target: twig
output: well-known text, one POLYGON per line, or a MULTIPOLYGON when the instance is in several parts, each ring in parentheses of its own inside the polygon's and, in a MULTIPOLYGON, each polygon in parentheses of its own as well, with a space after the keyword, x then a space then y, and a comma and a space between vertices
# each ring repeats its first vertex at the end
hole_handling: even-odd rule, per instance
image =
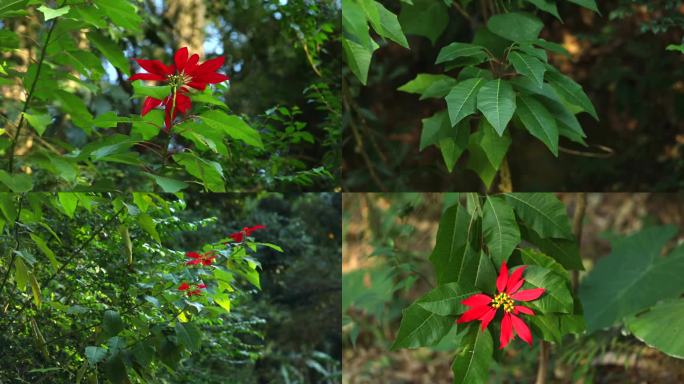
MULTIPOLYGON (((583 221, 586 209, 586 193, 581 192, 576 194, 576 198, 575 209, 573 220, 573 233, 574 233, 579 246, 581 248, 582 235, 583 229, 583 221)), ((578 288, 579 282, 579 270, 572 270, 572 287, 574 292, 576 292, 578 288)))
POLYGON ((504 157, 501 166, 500 171, 499 169, 500 182, 498 187, 501 193, 509 193, 513 192, 512 178, 509 165, 506 157, 504 157))
POLYGON ((25 194, 21 194, 19 202, 19 206, 17 210, 17 214, 14 223, 14 231, 15 245, 13 250, 11 250, 12 254, 10 262, 8 265, 7 270, 4 276, 2 284, 0 286, 0 296, 4 290, 7 281, 13 265, 15 261, 17 255, 16 251, 19 245, 19 239, 18 232, 20 215, 22 210, 22 205, 25 194))
POLYGON ((540 345, 539 358, 539 362, 535 384, 546 384, 546 374, 548 363, 548 349, 549 345, 547 341, 541 340, 540 345))
POLYGON ((23 126, 24 118, 24 114, 28 109, 28 107, 33 96, 34 90, 37 83, 45 56, 46 49, 49 44, 54 29, 59 19, 57 17, 51 24, 50 28, 48 31, 45 43, 42 47, 37 65, 36 73, 26 98, 22 111, 20 115, 20 119, 16 127, 15 134, 8 151, 9 160, 8 167, 8 172, 13 174, 14 160, 14 155, 17 143, 23 126))
MULTIPOLYGON (((111 223, 118 217, 120 213, 124 210, 125 206, 119 209, 115 214, 98 228, 81 246, 71 253, 71 256, 58 268, 56 272, 51 275, 46 281, 42 283, 42 286, 46 286, 58 276, 71 262, 75 257, 79 255, 82 250, 89 245, 92 240, 96 237, 106 228, 110 227, 111 223)), ((32 298, 28 298, 21 304, 21 308, 19 310, 14 316, 14 318, 18 318, 23 311, 27 308, 29 303, 31 302, 32 298)))

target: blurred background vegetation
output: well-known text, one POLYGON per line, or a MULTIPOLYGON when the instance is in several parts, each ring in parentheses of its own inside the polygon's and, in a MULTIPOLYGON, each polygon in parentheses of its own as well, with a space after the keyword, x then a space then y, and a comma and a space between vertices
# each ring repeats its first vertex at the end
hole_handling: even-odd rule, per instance
MULTIPOLYGON (((79 262, 69 264, 59 278, 42 284, 43 302, 41 309, 29 309, 19 318, 16 309, 31 293, 17 291, 13 282, 7 287, 0 323, 0 383, 46 383, 73 384, 79 367, 86 366, 84 346, 98 344, 102 331, 97 322, 108 307, 121 312, 128 329, 151 329, 167 323, 169 314, 163 318, 153 305, 145 305, 141 292, 162 285, 170 265, 175 265, 184 252, 198 250, 205 244, 215 242, 244 227, 260 224, 267 227, 252 234, 257 241, 279 245, 283 253, 263 246, 249 255, 260 263, 261 291, 245 281, 235 281, 230 313, 219 316, 197 315, 193 321, 202 331, 201 348, 191 354, 176 346, 175 353, 159 352, 161 361, 154 360, 142 370, 147 380, 140 379, 129 364, 128 373, 132 382, 217 384, 234 383, 332 384, 341 382, 341 217, 341 196, 337 194, 202 194, 138 196, 136 202, 149 200, 148 213, 155 222, 160 244, 137 226, 131 226, 132 260, 127 264, 123 242, 116 227, 106 229, 87 244, 84 239, 108 222, 114 211, 110 203, 117 195, 88 196, 97 203, 87 210, 79 208, 72 220, 59 213, 56 195, 34 193, 23 199, 22 221, 11 230, 8 225, 0 238, 0 254, 9 255, 14 248, 35 259, 37 279, 43 283, 51 273, 40 251, 28 239, 34 228, 52 228, 61 243, 51 242, 57 258, 63 261, 75 254, 79 262), (17 241, 8 241, 10 233, 17 235, 17 241), (66 253, 84 245, 82 252, 66 253), (33 333, 28 323, 36 324, 33 333)), ((100 383, 109 382, 105 377, 112 377, 107 364, 98 364, 100 383)), ((145 333, 126 336, 154 344, 145 333)), ((97 368, 89 368, 87 377, 97 383, 97 368)), ((9 257, 2 257, 0 270, 8 269, 9 257)), ((127 212, 138 212, 136 205, 129 203, 127 212)))
MULTIPOLYGON (((557 2, 563 23, 548 14, 539 14, 545 24, 541 37, 564 45, 571 52, 571 58, 552 55, 551 60, 555 66, 582 85, 597 109, 600 119, 599 123, 580 114, 580 122, 588 136, 589 149, 561 141, 561 145, 570 150, 602 154, 598 146, 609 146, 615 153, 606 159, 562 153, 555 159, 540 142, 524 134, 514 137, 509 159, 515 191, 608 191, 677 190, 682 187, 684 164, 681 151, 684 144, 684 58, 681 51, 665 49, 670 45, 683 44, 684 2, 676 0, 607 0, 598 2, 601 16, 567 2, 557 2)), ((434 63, 440 47, 454 41, 471 41, 473 31, 455 7, 450 7, 447 29, 434 45, 425 37, 409 36, 410 51, 390 42, 384 42, 373 57, 367 87, 363 87, 349 71, 345 68, 343 97, 353 110, 344 112, 352 116, 362 135, 361 145, 350 133, 350 119, 346 120, 343 153, 344 189, 354 191, 435 191, 480 190, 481 184, 476 175, 459 164, 451 175, 447 172, 438 150, 434 148, 419 152, 421 120, 444 108, 445 100, 419 101, 417 96, 397 91, 398 87, 413 79, 419 73, 439 73, 434 63), (369 162, 364 161, 363 152, 369 157, 369 162), (373 181, 372 171, 378 175, 373 181)), ((384 4, 402 19, 400 1, 386 0, 384 4)))
MULTIPOLYGON (((218 71, 231 77, 230 89, 218 93, 233 113, 244 116, 252 127, 259 131, 265 144, 265 150, 239 146, 230 147, 229 164, 223 164, 228 191, 289 190, 323 191, 339 186, 341 113, 338 95, 340 86, 341 56, 337 37, 340 27, 340 6, 335 0, 141 0, 136 2, 142 33, 116 28, 100 28, 100 32, 111 36, 123 51, 133 74, 138 70, 133 58, 153 59, 172 64, 173 52, 182 47, 188 47, 190 53, 198 53, 202 61, 220 55, 225 57, 226 65, 218 71)), ((104 60, 103 67, 91 74, 92 80, 102 91, 93 86, 81 97, 95 116, 111 110, 122 116, 141 114, 141 99, 132 100, 133 88, 128 76, 104 60)), ((16 32, 21 38, 16 49, 0 58, 23 72, 36 55, 36 42, 42 42, 45 28, 42 14, 31 9, 28 17, 2 20, 0 27, 16 32)), ((134 168, 109 164, 97 180, 96 190, 154 190, 154 182, 134 168), (117 185, 108 180, 120 181, 117 185)), ((45 134, 71 147, 80 148, 93 139, 60 114, 45 134)), ((1 93, 0 117, 13 116, 23 105, 23 87, 3 78, 1 93)), ((26 154, 43 142, 38 137, 27 137, 18 146, 18 155, 26 154)), ((88 50, 91 44, 83 33, 76 40, 79 48, 88 50)), ((38 172, 35 176, 42 190, 54 189, 38 172)), ((132 127, 126 123, 106 133, 128 133, 132 127)), ((175 152, 190 144, 177 137, 175 152)), ((135 147, 144 156, 154 156, 145 146, 135 147)), ((4 152, 8 143, 0 144, 0 153, 4 152)))
MULTIPOLYGON (((451 360, 457 347, 455 332, 448 334, 436 348, 388 351, 399 327, 402 309, 435 286, 436 280, 428 257, 433 247, 442 210, 455 202, 456 194, 389 193, 385 194, 345 194, 343 204, 343 363, 344 369, 343 384, 378 383, 431 383, 448 384, 452 382, 451 360)), ((553 346, 551 383, 681 383, 684 379, 684 360, 675 359, 647 346, 618 327, 575 338, 567 337, 561 346, 553 346)), ((609 193, 605 194, 588 194, 580 249, 586 271, 580 273, 580 280, 591 270, 596 260, 609 254, 613 236, 634 233, 653 224, 673 224, 679 228, 676 243, 684 241, 684 196, 673 194, 638 194, 609 193)), ((535 381, 539 343, 535 341, 532 351, 522 343, 506 349, 503 364, 492 366, 490 383, 530 383, 535 381)), ((571 216, 574 212, 578 194, 563 193, 558 195, 566 205, 571 216)))

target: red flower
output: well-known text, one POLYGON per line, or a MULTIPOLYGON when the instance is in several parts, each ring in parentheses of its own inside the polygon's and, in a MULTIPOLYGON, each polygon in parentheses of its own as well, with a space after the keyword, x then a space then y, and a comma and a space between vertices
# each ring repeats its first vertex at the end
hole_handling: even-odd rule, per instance
POLYGON ((166 82, 172 86, 172 93, 163 100, 147 97, 144 102, 141 113, 142 117, 152 109, 164 104, 165 110, 165 117, 166 131, 170 130, 171 124, 179 111, 184 115, 191 106, 191 101, 187 95, 189 87, 203 91, 208 84, 214 84, 229 80, 228 76, 216 72, 224 63, 224 57, 217 57, 198 65, 199 57, 196 53, 189 57, 187 48, 183 47, 174 54, 174 64, 167 66, 158 60, 135 59, 140 66, 148 72, 131 75, 130 81, 141 80, 166 82))
POLYGON ((196 265, 201 263, 202 265, 207 266, 211 265, 213 261, 216 257, 214 251, 210 251, 202 254, 199 254, 195 252, 186 252, 186 257, 193 259, 187 262, 186 261, 186 265, 196 265))
POLYGON ((519 337, 530 345, 532 344, 532 335, 528 327, 517 314, 524 314, 534 316, 534 312, 529 307, 515 305, 514 301, 530 301, 538 299, 545 292, 545 288, 537 288, 519 291, 524 282, 522 275, 526 266, 519 267, 509 275, 507 265, 503 261, 496 283, 498 293, 493 299, 487 295, 480 293, 471 296, 461 302, 470 308, 458 318, 457 323, 463 323, 477 320, 481 320, 481 327, 483 331, 495 316, 498 309, 502 307, 504 312, 501 323, 500 348, 501 350, 514 338, 513 329, 519 337))
POLYGON ((205 289, 206 285, 205 284, 201 284, 197 285, 193 284, 192 285, 185 282, 183 282, 178 288, 179 291, 187 291, 187 293, 186 293, 188 297, 197 295, 201 295, 202 293, 201 289, 205 289))
POLYGON ((235 242, 241 242, 243 241, 245 237, 247 237, 251 236, 252 232, 253 232, 257 230, 266 228, 266 226, 262 225, 255 225, 257 226, 248 227, 244 227, 241 231, 229 234, 228 236, 232 238, 235 242))

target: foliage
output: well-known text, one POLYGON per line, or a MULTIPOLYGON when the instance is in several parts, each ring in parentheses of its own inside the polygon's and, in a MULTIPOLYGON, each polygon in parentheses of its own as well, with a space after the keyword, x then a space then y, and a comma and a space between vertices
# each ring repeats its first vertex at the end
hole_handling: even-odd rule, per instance
POLYGON ((258 326, 263 320, 240 308, 261 285, 260 264, 254 256, 266 249, 280 249, 277 245, 256 241, 252 236, 236 243, 224 233, 210 240, 198 239, 195 250, 213 256, 211 264, 187 265, 186 249, 178 250, 178 236, 213 225, 215 218, 181 220, 178 216, 187 206, 182 196, 165 198, 159 195, 136 193, 131 196, 76 193, 42 194, 1 194, 3 239, 1 243, 4 305, 3 327, 9 331, 3 335, 3 353, 12 358, 3 358, 3 380, 22 382, 49 378, 50 382, 79 382, 104 377, 113 382, 148 382, 158 375, 172 377, 187 354, 206 353, 203 339, 208 338, 213 343, 220 340, 234 362, 255 362, 260 355, 258 345, 263 335, 258 326))
MULTIPOLYGON (((544 24, 537 16, 527 12, 531 8, 551 13, 560 19, 555 2, 516 2, 502 9, 497 2, 484 2, 481 14, 476 15, 478 4, 467 1, 453 2, 472 24, 474 36, 472 42, 453 42, 442 47, 435 62, 443 67, 445 74, 418 74, 415 79, 398 88, 402 91, 421 95, 421 99, 442 98, 446 100, 448 115, 440 111, 424 121, 421 139, 421 150, 431 145, 439 146, 447 167, 450 172, 465 151, 471 152, 467 168, 476 171, 488 189, 507 154, 510 140, 509 122, 540 140, 557 156, 560 135, 585 146, 584 133, 575 114, 585 111, 598 120, 596 111, 580 85, 548 63, 548 52, 569 54, 561 45, 544 40, 539 37, 544 24), (481 19, 487 27, 478 27, 474 19, 481 19), (456 78, 451 75, 458 68, 456 78)), ((408 48, 400 23, 408 26, 406 33, 426 36, 434 42, 445 30, 446 22, 432 22, 446 12, 451 2, 407 2, 401 5, 403 18, 399 19, 377 2, 349 0, 343 3, 345 15, 345 53, 352 72, 365 84, 371 55, 378 46, 368 34, 367 21, 379 35, 388 38, 408 48), (415 25, 424 25, 416 30, 415 25)), ((598 10, 595 1, 577 2, 594 11, 598 10)))
MULTIPOLYGON (((217 10, 209 18, 215 30, 213 38, 220 39, 218 27, 228 30, 242 43, 235 48, 228 42, 212 43, 217 54, 229 57, 233 81, 188 93, 194 109, 185 111, 186 104, 179 102, 176 110, 176 88, 130 83, 132 58, 169 60, 176 44, 170 36, 173 23, 162 23, 162 15, 151 2, 144 4, 127 0, 85 2, 72 0, 46 5, 33 0, 13 1, 0 8, 1 40, 0 49, 7 60, 0 63, 0 84, 6 96, 1 107, 4 128, 0 137, 0 152, 3 156, 2 175, 17 175, 16 182, 9 177, 0 177, 0 189, 18 192, 34 189, 56 189, 60 190, 118 188, 172 192, 199 186, 205 191, 246 190, 279 186, 292 189, 331 188, 336 184, 338 164, 339 104, 334 93, 338 83, 335 59, 330 59, 335 49, 335 16, 339 11, 333 3, 314 4, 304 1, 255 3, 248 8, 206 0, 206 7, 217 10), (257 74, 241 67, 253 63, 247 56, 275 44, 288 55, 277 58, 290 64, 284 68, 299 75, 285 90, 265 98, 245 97, 240 82, 253 87, 255 82, 246 76, 272 77, 263 66, 257 74), (139 117, 144 96, 161 100, 167 95, 169 108, 182 113, 172 128, 157 109, 139 117), (270 40, 247 39, 253 28, 269 31, 270 40), (253 25, 243 25, 236 10, 257 20, 253 25), (286 118, 278 120, 270 111, 278 109, 286 118), (299 55, 292 54, 291 46, 298 48, 299 55)), ((269 93, 273 84, 262 83, 260 92, 269 93)))

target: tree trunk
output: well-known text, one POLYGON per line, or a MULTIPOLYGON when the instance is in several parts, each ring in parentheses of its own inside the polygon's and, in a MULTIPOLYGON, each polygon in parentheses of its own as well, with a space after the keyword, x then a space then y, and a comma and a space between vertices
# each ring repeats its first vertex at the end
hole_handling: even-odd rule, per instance
POLYGON ((191 54, 196 53, 200 55, 200 57, 204 57, 204 52, 203 45, 205 36, 204 32, 205 24, 205 16, 206 8, 204 0, 166 0, 167 8, 164 14, 171 22, 174 27, 173 33, 176 44, 176 49, 186 46, 191 54))

